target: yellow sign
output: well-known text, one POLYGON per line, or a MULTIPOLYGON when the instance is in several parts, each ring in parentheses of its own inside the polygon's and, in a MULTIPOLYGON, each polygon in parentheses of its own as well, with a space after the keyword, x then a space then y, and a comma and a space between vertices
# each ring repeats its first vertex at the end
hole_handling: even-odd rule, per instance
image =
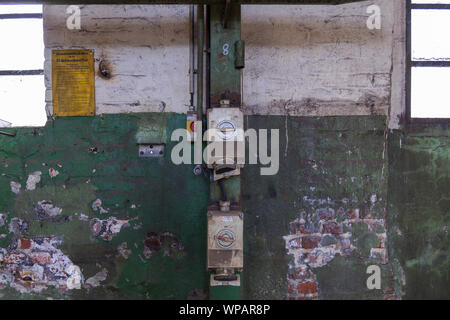
POLYGON ((93 116, 95 113, 95 88, 94 65, 94 55, 92 50, 52 50, 52 83, 53 111, 55 116, 93 116))

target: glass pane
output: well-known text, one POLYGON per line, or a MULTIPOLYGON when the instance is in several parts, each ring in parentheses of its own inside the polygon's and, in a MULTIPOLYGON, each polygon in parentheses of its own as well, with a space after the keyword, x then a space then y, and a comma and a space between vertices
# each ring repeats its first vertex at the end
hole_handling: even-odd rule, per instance
POLYGON ((13 123, 12 126, 44 126, 46 121, 45 102, 45 91, 44 78, 43 74, 38 76, 0 76, 0 119, 13 123))
POLYGON ((450 76, 450 68, 418 67, 412 68, 411 82, 411 118, 450 118, 450 92, 449 88, 450 76))
POLYGON ((450 27, 450 10, 429 10, 412 10, 411 25, 412 56, 413 60, 450 60, 450 41, 446 41, 450 27))
POLYGON ((0 70, 22 70, 43 69, 44 59, 43 24, 42 19, 0 19, 0 42, 2 45, 0 52, 0 70))
POLYGON ((1 6, 0 4, 0 14, 23 13, 42 13, 42 5, 6 5, 2 4, 1 6))

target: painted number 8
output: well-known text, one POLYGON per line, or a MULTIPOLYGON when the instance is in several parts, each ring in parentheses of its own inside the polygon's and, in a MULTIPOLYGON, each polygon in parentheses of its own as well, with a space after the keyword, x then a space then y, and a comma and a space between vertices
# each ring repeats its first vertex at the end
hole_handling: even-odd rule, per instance
POLYGON ((223 45, 223 53, 226 57, 229 53, 229 43, 228 45, 227 43, 223 45))

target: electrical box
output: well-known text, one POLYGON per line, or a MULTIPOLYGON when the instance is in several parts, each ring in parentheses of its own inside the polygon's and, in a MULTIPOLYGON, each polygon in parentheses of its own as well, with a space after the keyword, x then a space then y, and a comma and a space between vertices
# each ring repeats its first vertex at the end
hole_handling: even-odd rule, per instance
POLYGON ((209 210, 207 214, 207 227, 208 231, 207 248, 207 266, 208 270, 233 269, 234 272, 238 272, 242 270, 243 266, 243 214, 241 211, 231 210, 226 212, 218 210, 209 210))
POLYGON ((195 123, 197 120, 197 115, 196 113, 192 111, 188 111, 187 113, 186 124, 186 129, 190 138, 191 142, 195 142, 194 141, 196 137, 195 136, 196 131, 195 128, 195 123))
POLYGON ((214 170, 214 181, 231 176, 240 174, 240 170, 245 162, 245 151, 244 120, 243 113, 240 108, 222 107, 220 108, 209 108, 207 114, 207 126, 208 130, 206 138, 209 143, 207 147, 213 150, 207 153, 206 162, 209 168, 214 170))

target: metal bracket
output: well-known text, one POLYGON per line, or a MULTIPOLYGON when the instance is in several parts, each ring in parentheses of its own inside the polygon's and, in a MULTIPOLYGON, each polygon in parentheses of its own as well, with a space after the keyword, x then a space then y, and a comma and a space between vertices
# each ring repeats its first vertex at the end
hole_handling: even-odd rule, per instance
POLYGON ((139 144, 139 157, 142 158, 153 158, 162 157, 164 156, 165 144, 160 144, 154 143, 156 144, 139 144))

